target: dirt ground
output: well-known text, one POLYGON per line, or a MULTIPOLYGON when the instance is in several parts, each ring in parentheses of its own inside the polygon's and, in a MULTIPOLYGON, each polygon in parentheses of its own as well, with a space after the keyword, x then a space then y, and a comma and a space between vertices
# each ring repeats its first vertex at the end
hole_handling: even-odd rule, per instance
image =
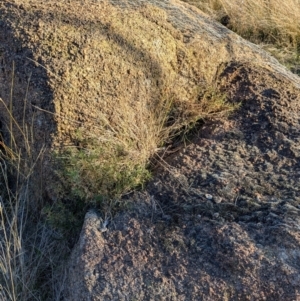
POLYGON ((300 133, 299 96, 289 83, 276 77, 266 69, 255 71, 248 65, 232 64, 226 68, 220 78, 219 85, 225 90, 234 102, 241 102, 241 108, 227 120, 214 120, 206 122, 188 145, 159 161, 154 177, 143 192, 137 192, 123 200, 127 205, 127 209, 116 216, 107 226, 103 225, 104 217, 93 211, 87 215, 79 243, 73 252, 65 300, 241 300, 300 301, 300 181, 300 133))

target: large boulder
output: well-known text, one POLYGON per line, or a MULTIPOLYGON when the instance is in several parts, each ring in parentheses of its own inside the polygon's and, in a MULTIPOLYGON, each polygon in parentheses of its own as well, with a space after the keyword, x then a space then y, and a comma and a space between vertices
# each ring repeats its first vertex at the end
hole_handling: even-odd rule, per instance
MULTIPOLYGON (((299 84, 297 78, 287 71, 265 52, 218 24, 194 7, 177 1, 71 1, 20 1, 0 1, 0 53, 1 57, 0 79, 0 97, 8 106, 12 98, 14 117, 21 126, 25 118, 34 133, 34 142, 38 151, 43 144, 48 146, 68 145, 74 143, 76 133, 82 130, 83 134, 92 133, 96 137, 103 135, 103 127, 107 126, 105 118, 113 120, 115 111, 121 106, 123 110, 132 107, 132 114, 140 113, 138 103, 155 104, 162 98, 166 97, 166 93, 181 102, 197 100, 199 87, 213 85, 226 67, 235 63, 250 64, 253 70, 268 70, 296 86, 299 84), (130 104, 124 108, 123 103, 130 104)), ((1 117, 7 124, 8 114, 1 108, 1 117)), ((137 116, 132 116, 133 122, 142 123, 137 116)))
MULTIPOLYGON (((132 200, 124 200, 131 209, 118 215, 106 225, 104 217, 92 212, 87 215, 80 239, 74 250, 68 267, 64 296, 66 300, 298 300, 300 289, 299 219, 300 125, 300 81, 264 51, 216 23, 196 8, 176 0, 80 1, 0 1, 0 96, 9 108, 12 99, 14 117, 24 130, 23 120, 30 120, 34 141, 32 151, 36 156, 43 147, 51 149, 66 145, 76 145, 78 130, 101 138, 107 125, 105 118, 114 119, 114 113, 119 107, 132 110, 132 123, 144 128, 137 114, 140 102, 150 107, 167 94, 182 103, 199 100, 196 91, 203 86, 216 86, 234 102, 241 102, 241 108, 227 120, 217 120, 206 124, 198 138, 186 148, 176 151, 160 168, 144 194, 136 194, 132 200)), ((9 115, 1 106, 1 121, 9 126, 9 115)), ((50 162, 45 161, 42 175, 47 174, 50 162)), ((22 139, 17 127, 14 131, 22 139)))

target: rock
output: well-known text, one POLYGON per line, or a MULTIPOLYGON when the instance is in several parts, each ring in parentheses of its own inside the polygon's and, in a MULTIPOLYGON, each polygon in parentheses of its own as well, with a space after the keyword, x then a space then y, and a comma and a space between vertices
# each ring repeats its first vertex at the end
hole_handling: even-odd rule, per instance
MULTIPOLYGON (((49 147, 73 144, 76 131, 81 130, 85 133, 92 133, 97 137, 101 136, 101 116, 116 109, 116 105, 130 101, 136 103, 142 100, 151 103, 165 96, 166 91, 182 102, 198 97, 194 91, 205 85, 215 85, 224 71, 246 64, 247 68, 272 72, 279 81, 288 80, 290 85, 299 86, 298 79, 257 46, 247 42, 221 25, 218 24, 196 8, 177 1, 107 1, 73 1, 71 6, 67 0, 58 2, 51 0, 46 3, 34 0, 22 4, 22 10, 17 0, 0 2, 1 23, 0 28, 1 60, 0 79, 0 96, 7 105, 10 99, 10 84, 14 73, 14 117, 22 125, 25 111, 26 120, 33 120, 35 147, 39 151, 45 144, 49 147), (99 128, 93 126, 97 119, 99 128)), ((277 91, 267 87, 261 92, 264 97, 277 97, 277 91)), ((1 109, 1 118, 7 123, 8 115, 1 109)), ((15 135, 21 135, 17 130, 15 135)))
MULTIPOLYGON (((21 125, 24 117, 33 119, 34 141, 33 154, 37 155, 44 146, 49 150, 65 144, 76 145, 74 137, 78 128, 100 138, 106 123, 100 117, 110 111, 111 117, 118 104, 129 103, 134 116, 135 108, 142 100, 151 105, 167 93, 182 103, 198 96, 194 92, 204 85, 214 86, 226 93, 230 101, 241 104, 241 108, 227 120, 217 119, 206 123, 205 128, 183 151, 178 151, 166 159, 171 169, 159 168, 147 188, 144 196, 136 195, 130 212, 121 212, 112 220, 108 231, 101 233, 101 220, 95 212, 87 215, 78 244, 74 248, 67 271, 67 277, 64 295, 64 300, 214 300, 296 300, 300 290, 300 273, 299 202, 300 80, 260 48, 244 40, 190 5, 174 0, 123 0, 47 1, 31 0, 19 6, 19 0, 0 1, 0 96, 7 105, 10 100, 10 83, 14 73, 14 116, 21 125), (217 195, 225 201, 214 203, 202 197, 209 194, 217 195), (160 206, 155 206, 147 199, 154 199, 160 206), (98 128, 94 126, 95 120, 100 123, 98 128), (173 167, 177 174, 170 172, 173 167), (280 201, 271 203, 274 198, 280 201)), ((2 123, 8 124, 9 116, 1 106, 0 117, 2 123)), ((50 161, 45 163, 43 175, 49 173, 50 161)), ((23 135, 16 130, 17 140, 23 135)))
POLYGON ((208 300, 224 300, 224 291, 230 293, 230 300, 252 300, 254 290, 258 299, 275 300, 294 300, 299 289, 300 253, 300 240, 298 227, 300 219, 299 215, 292 220, 284 219, 276 214, 261 211, 244 216, 243 221, 225 221, 217 211, 211 218, 181 213, 177 221, 166 221, 165 216, 159 217, 158 212, 153 212, 154 219, 148 216, 152 209, 151 202, 144 201, 152 197, 146 193, 136 193, 130 202, 131 211, 120 213, 116 216, 108 234, 99 232, 100 217, 95 213, 88 213, 86 217, 79 241, 73 251, 68 268, 67 281, 65 285, 64 300, 104 300, 109 298, 113 300, 154 300, 158 297, 162 300, 169 300, 170 293, 177 300, 200 300, 204 297, 208 300), (142 205, 144 211, 139 210, 142 205))
POLYGON ((206 199, 211 200, 213 199, 213 196, 209 194, 205 194, 206 199))
POLYGON ((95 263, 102 258, 108 255, 104 253, 103 247, 104 241, 100 227, 101 223, 101 219, 95 211, 89 211, 86 215, 84 224, 82 230, 82 234, 77 244, 77 248, 73 251, 71 259, 72 264, 69 268, 68 272, 72 280, 68 285, 69 297, 65 294, 65 300, 73 300, 73 294, 77 294, 74 300, 91 300, 91 296, 87 292, 91 290, 95 285, 101 275, 101 271, 96 271, 94 268, 95 263))

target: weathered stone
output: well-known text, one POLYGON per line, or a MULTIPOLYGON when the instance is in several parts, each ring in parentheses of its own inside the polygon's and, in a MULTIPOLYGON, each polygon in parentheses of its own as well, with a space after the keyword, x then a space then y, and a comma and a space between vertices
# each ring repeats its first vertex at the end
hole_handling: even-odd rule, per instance
MULTIPOLYGON (((195 92, 200 85, 216 85, 228 94, 230 101, 242 103, 241 109, 227 120, 217 120, 205 125, 202 135, 185 149, 168 158, 167 163, 180 173, 176 176, 167 169, 160 168, 144 195, 137 195, 131 212, 120 213, 105 232, 101 232, 100 218, 94 213, 88 214, 78 243, 71 257, 64 294, 65 300, 280 300, 292 301, 297 299, 300 291, 299 184, 300 167, 298 149, 300 130, 300 81, 264 51, 216 23, 196 8, 175 0, 81 1, 2 1, 0 3, 0 96, 7 105, 10 101, 10 84, 14 72, 14 117, 22 124, 24 112, 29 121, 34 115, 35 154, 46 144, 50 148, 73 142, 74 134, 79 126, 96 134, 101 130, 93 125, 103 113, 112 112, 117 104, 130 101, 133 108, 141 100, 152 103, 163 97, 166 90, 183 102, 196 97, 195 92), (224 199, 219 203, 205 200, 206 193, 224 199), (189 190, 201 190, 192 199, 189 190), (218 179, 216 175, 227 175, 218 179)), ((7 123, 9 115, 1 108, 1 118, 7 123)))

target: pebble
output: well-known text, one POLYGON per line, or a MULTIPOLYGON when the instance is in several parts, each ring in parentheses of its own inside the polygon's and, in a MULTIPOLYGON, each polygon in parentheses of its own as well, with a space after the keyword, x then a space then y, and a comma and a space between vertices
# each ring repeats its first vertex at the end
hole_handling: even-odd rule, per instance
POLYGON ((213 199, 213 196, 210 194, 205 194, 206 199, 211 200, 213 199))
POLYGON ((216 202, 217 204, 222 202, 224 200, 220 197, 214 197, 215 204, 216 202))

